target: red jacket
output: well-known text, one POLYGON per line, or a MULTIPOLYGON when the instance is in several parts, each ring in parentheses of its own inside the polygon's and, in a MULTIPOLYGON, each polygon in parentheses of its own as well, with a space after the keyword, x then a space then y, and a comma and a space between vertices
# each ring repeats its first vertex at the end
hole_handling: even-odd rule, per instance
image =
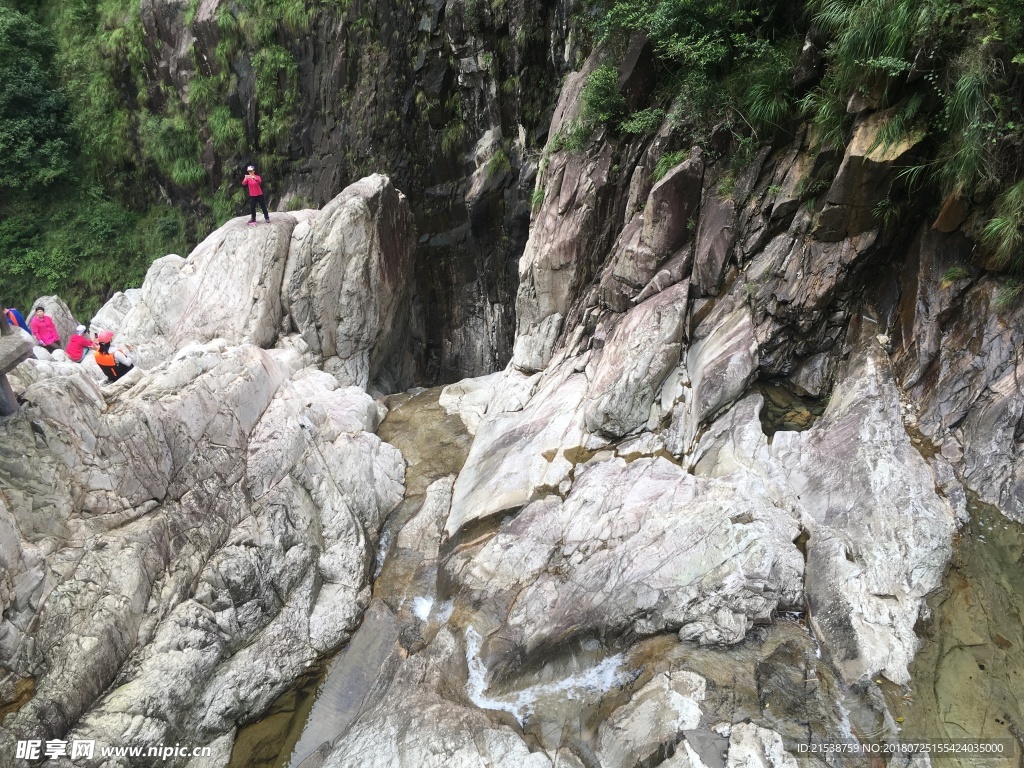
POLYGON ((261 177, 257 175, 247 176, 242 180, 242 184, 248 187, 250 197, 256 197, 263 194, 261 186, 261 177))
POLYGON ((74 333, 70 338, 66 348, 66 352, 72 361, 79 362, 83 359, 86 351, 91 347, 93 342, 83 336, 74 333))

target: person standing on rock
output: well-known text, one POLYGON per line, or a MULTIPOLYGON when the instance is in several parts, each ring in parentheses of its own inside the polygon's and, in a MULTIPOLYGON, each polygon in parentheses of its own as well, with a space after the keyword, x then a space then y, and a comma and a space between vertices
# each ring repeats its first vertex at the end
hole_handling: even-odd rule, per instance
POLYGON ((98 348, 95 355, 95 361, 110 382, 116 381, 134 368, 133 361, 121 349, 110 350, 110 345, 113 339, 113 333, 109 331, 101 331, 97 334, 98 348))
POLYGON ((84 358, 88 351, 96 348, 96 344, 89 337, 86 327, 83 324, 76 327, 76 332, 70 338, 65 350, 69 358, 75 362, 81 362, 84 358))
POLYGON ((242 179, 242 184, 247 187, 249 194, 251 217, 249 225, 254 225, 256 221, 257 202, 265 217, 265 221, 269 223, 269 214, 265 202, 261 184, 262 180, 260 176, 256 174, 254 166, 249 165, 247 169, 247 175, 242 179))
POLYGON ((8 323, 13 327, 19 327, 28 332, 31 332, 29 327, 19 310, 12 307, 4 307, 4 315, 8 323))
POLYGON ((34 316, 30 322, 31 332, 41 346, 50 352, 56 351, 60 346, 60 338, 53 321, 49 316, 45 314, 44 308, 40 306, 36 308, 34 316))

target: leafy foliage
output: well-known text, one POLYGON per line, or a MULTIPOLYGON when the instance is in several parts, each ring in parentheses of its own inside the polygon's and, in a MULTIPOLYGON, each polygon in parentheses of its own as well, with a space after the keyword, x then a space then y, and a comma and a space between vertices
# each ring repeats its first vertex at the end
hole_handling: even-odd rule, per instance
POLYGON ((893 144, 914 131, 929 138, 934 154, 927 163, 907 170, 906 178, 915 184, 932 183, 941 195, 970 199, 983 210, 990 205, 995 215, 981 229, 981 241, 989 247, 997 262, 1017 269, 1024 267, 1021 249, 1024 239, 1024 80, 1021 76, 1024 2, 1019 0, 810 0, 809 9, 816 24, 832 37, 827 53, 828 71, 820 87, 803 101, 805 112, 814 119, 821 144, 835 146, 841 143, 844 121, 841 108, 853 95, 867 96, 892 110, 879 144, 893 144))
MULTIPOLYGON (((716 125, 735 125, 741 130, 767 134, 783 126, 794 113, 795 103, 791 88, 792 63, 801 33, 797 26, 801 15, 798 4, 767 0, 717 0, 711 3, 700 0, 618 0, 596 6, 598 36, 607 44, 632 31, 642 31, 650 37, 668 86, 660 91, 660 99, 677 102, 674 120, 677 125, 689 124, 696 137, 708 135, 716 125)), ((619 127, 627 133, 647 133, 657 128, 652 119, 659 109, 656 105, 625 118, 619 127)), ((616 111, 605 109, 600 114, 614 117, 616 111)))
POLYGON ((582 108, 580 118, 587 125, 607 123, 620 116, 625 108, 625 99, 619 88, 617 67, 609 63, 605 63, 592 72, 581 94, 582 108))
POLYGON ((70 163, 70 140, 67 122, 66 97, 56 84, 52 69, 52 62, 55 46, 43 27, 28 16, 13 9, 0 4, 0 200, 15 190, 31 189, 51 184, 66 174, 70 163))
POLYGON ((183 251, 188 247, 184 217, 172 208, 154 209, 142 216, 105 198, 101 188, 89 187, 72 203, 60 198, 41 204, 23 201, 14 206, 0 223, 0 273, 4 274, 2 301, 25 309, 41 293, 59 293, 79 317, 86 318, 98 309, 103 298, 114 291, 139 286, 152 259, 170 251, 183 251))

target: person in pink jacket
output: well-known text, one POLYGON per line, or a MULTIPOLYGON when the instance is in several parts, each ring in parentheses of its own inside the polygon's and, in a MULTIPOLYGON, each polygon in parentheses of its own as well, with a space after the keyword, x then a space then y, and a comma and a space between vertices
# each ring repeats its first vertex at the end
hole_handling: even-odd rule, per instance
POLYGON ((31 331, 38 343, 50 352, 56 351, 60 346, 60 338, 52 319, 46 314, 43 307, 37 307, 33 317, 30 322, 31 331))
POLYGON ((251 214, 250 226, 256 224, 256 212, 258 204, 262 211, 267 222, 270 221, 268 211, 264 199, 264 195, 262 189, 262 180, 260 176, 256 174, 254 167, 250 165, 247 169, 247 173, 241 183, 248 188, 249 195, 251 214))

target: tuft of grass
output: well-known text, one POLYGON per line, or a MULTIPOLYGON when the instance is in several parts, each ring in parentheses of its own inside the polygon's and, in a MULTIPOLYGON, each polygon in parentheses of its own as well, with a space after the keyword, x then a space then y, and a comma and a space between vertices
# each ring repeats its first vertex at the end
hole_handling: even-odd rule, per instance
POLYGON ((966 279, 970 278, 970 273, 968 269, 962 266, 955 266, 948 269, 942 276, 941 281, 944 284, 951 284, 966 279))
POLYGON ((655 182, 659 181, 672 169, 681 163, 688 157, 688 153, 684 150, 680 150, 675 152, 667 153, 660 158, 656 164, 653 172, 652 177, 655 182))
POLYGON ((531 193, 530 200, 531 211, 535 212, 539 210, 543 202, 545 195, 544 189, 538 185, 533 190, 531 193))
POLYGON ((573 153, 578 153, 584 150, 592 135, 592 129, 580 121, 575 121, 557 133, 551 140, 550 151, 555 152, 564 150, 573 153))
POLYGON ((982 227, 981 238, 982 242, 991 252, 997 264, 1002 267, 1024 268, 1024 253, 1021 248, 1024 244, 1024 181, 1019 181, 1006 189, 995 201, 995 215, 982 227))
POLYGON ((488 179, 492 179, 501 174, 510 171, 512 166, 508 156, 502 148, 498 148, 492 156, 487 162, 486 169, 486 174, 488 179))
POLYGON ((1024 296, 1024 281, 1017 279, 1011 279, 999 288, 996 294, 993 305, 998 310, 1008 310, 1014 308, 1024 296))

